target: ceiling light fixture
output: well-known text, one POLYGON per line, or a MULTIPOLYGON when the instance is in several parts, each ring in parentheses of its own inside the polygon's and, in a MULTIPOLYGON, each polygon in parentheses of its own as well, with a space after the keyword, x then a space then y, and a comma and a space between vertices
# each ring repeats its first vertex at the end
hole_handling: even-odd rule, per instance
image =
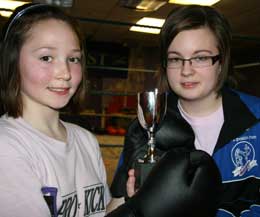
POLYGON ((0 16, 5 17, 10 17, 13 12, 12 11, 4 10, 0 9, 0 16))
POLYGON ((146 33, 155 34, 160 34, 160 26, 161 28, 165 21, 164 19, 160 19, 154 18, 145 17, 141 19, 135 23, 140 26, 133 26, 128 30, 133 31, 142 32, 146 33), (158 27, 159 27, 159 28, 155 28, 158 27))
POLYGON ((178 4, 183 4, 185 5, 194 4, 208 6, 210 6, 220 1, 221 0, 169 0, 169 3, 178 4))
POLYGON ((5 17, 9 17, 12 13, 12 12, 15 8, 24 4, 28 3, 29 2, 18 1, 4 0, 0 0, 0 15, 5 17))
POLYGON ((162 6, 167 3, 167 0, 119 0, 119 2, 120 6, 121 6, 133 9, 140 11, 148 12, 149 11, 154 11, 158 9, 162 6))

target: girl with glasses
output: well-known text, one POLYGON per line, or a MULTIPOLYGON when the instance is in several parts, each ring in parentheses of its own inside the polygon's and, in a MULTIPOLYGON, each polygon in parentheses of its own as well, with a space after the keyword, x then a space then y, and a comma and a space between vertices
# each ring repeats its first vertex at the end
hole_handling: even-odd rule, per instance
MULTIPOLYGON (((259 167, 260 155, 260 99, 235 90, 229 85, 232 80, 232 72, 230 52, 231 48, 231 32, 229 24, 225 17, 212 7, 191 5, 178 7, 169 14, 161 31, 161 55, 162 69, 159 75, 159 89, 168 92, 168 104, 166 116, 156 134, 156 152, 161 155, 173 149, 183 151, 202 150, 212 156, 221 174, 223 188, 216 216, 222 217, 233 216, 259 216, 260 212, 260 171, 259 167)), ((134 186, 136 179, 134 175, 134 162, 145 154, 147 135, 136 120, 129 127, 125 140, 124 148, 112 186, 112 193, 116 198, 134 194, 136 190, 134 186)), ((177 184, 175 189, 180 189, 177 184)))

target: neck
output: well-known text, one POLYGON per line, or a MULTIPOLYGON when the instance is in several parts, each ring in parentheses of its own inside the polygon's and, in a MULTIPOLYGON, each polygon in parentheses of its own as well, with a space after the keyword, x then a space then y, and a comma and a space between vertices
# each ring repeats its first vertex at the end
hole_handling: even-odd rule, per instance
POLYGON ((216 111, 222 103, 222 97, 220 96, 218 97, 215 95, 202 100, 188 100, 180 99, 180 101, 179 101, 182 108, 186 113, 192 116, 203 117, 201 116, 206 116, 216 111))
POLYGON ((58 140, 66 142, 66 130, 62 124, 61 123, 59 117, 59 112, 53 109, 47 108, 40 111, 35 109, 31 109, 27 110, 26 107, 23 110, 23 114, 22 116, 24 120, 28 123, 34 128, 47 135, 48 136, 58 140))

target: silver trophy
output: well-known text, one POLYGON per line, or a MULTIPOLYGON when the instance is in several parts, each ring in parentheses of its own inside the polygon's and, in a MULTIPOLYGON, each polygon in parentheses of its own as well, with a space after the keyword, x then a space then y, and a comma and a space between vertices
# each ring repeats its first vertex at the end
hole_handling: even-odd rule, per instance
POLYGON ((137 113, 139 122, 143 128, 147 131, 148 137, 147 148, 147 152, 143 158, 137 160, 136 165, 135 163, 136 188, 140 187, 143 182, 151 169, 159 158, 156 154, 155 149, 156 142, 155 139, 155 133, 158 128, 159 123, 161 122, 165 115, 167 106, 167 97, 166 93, 159 93, 157 88, 152 91, 146 91, 138 93, 137 97, 138 97, 137 113))

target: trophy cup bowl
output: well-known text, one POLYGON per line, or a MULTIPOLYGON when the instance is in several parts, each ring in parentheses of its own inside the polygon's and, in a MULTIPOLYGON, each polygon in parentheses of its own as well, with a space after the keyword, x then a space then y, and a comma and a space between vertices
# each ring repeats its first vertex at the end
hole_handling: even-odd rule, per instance
POLYGON ((152 168, 159 158, 156 154, 155 149, 156 142, 155 139, 155 133, 158 128, 158 126, 163 119, 165 115, 167 106, 167 97, 166 93, 159 93, 157 88, 152 91, 139 92, 137 96, 138 105, 137 106, 137 114, 139 122, 143 128, 147 131, 148 137, 147 147, 147 151, 143 158, 138 159, 135 165, 136 188, 140 187, 146 178, 152 168))

